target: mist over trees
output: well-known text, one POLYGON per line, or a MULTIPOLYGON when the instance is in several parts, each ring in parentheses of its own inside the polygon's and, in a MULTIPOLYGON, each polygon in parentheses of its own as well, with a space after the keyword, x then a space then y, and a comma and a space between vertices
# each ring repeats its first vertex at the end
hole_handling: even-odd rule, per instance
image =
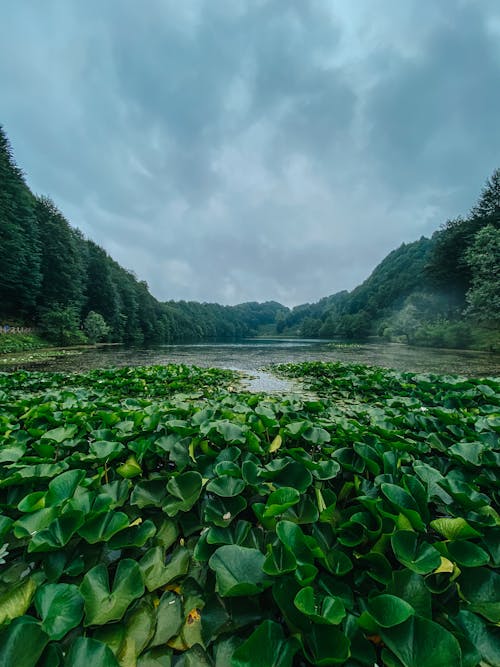
POLYGON ((161 303, 150 294, 147 284, 117 263, 98 245, 72 226, 49 198, 36 196, 29 189, 14 159, 6 134, 0 126, 0 323, 35 326, 48 339, 59 344, 104 340, 134 345, 190 340, 236 338, 258 334, 330 338, 362 339, 374 335, 411 344, 456 347, 475 345, 490 347, 495 346, 500 325, 500 170, 496 170, 487 181, 478 201, 467 216, 448 221, 429 239, 424 237, 412 243, 404 244, 387 255, 363 283, 350 292, 342 291, 310 304, 303 304, 290 309, 272 301, 264 303, 249 302, 235 306, 181 301, 161 303))
POLYGON ((500 326, 500 170, 496 170, 487 181, 478 201, 467 216, 446 222, 430 239, 424 238, 409 244, 403 244, 387 256, 364 282, 350 293, 342 292, 322 299, 314 304, 305 304, 295 307, 277 322, 278 333, 327 338, 339 336, 354 339, 362 339, 369 335, 375 335, 412 344, 451 347, 466 347, 472 345, 487 347, 498 346, 498 333, 500 326))

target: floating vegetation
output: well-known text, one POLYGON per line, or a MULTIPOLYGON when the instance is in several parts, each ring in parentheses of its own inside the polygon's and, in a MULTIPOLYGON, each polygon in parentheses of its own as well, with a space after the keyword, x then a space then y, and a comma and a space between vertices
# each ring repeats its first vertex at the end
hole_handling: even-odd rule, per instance
POLYGON ((92 371, 84 374, 0 373, 0 537, 0 663, 7 667, 66 666, 283 667, 310 665, 461 667, 500 664, 499 485, 500 381, 397 373, 351 364, 305 364, 280 366, 280 372, 306 379, 323 398, 312 399, 237 392, 235 372, 179 366, 92 371))

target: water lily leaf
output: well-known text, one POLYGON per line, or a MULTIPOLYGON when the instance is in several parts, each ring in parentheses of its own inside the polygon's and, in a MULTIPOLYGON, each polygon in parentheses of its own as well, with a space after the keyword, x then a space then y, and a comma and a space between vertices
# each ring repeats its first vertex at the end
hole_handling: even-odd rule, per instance
POLYGON ((466 571, 458 580, 461 594, 469 604, 468 610, 475 612, 486 618, 493 623, 500 623, 500 575, 496 572, 487 568, 477 568, 466 571))
POLYGON ((337 461, 333 460, 325 460, 321 461, 318 461, 316 467, 312 470, 312 474, 315 479, 322 480, 327 480, 332 479, 337 476, 341 469, 340 465, 337 461))
POLYGON ((142 473, 142 469, 135 457, 132 455, 127 459, 125 463, 121 465, 116 468, 116 472, 122 477, 126 479, 130 479, 136 477, 142 473))
POLYGON ((167 563, 164 554, 164 549, 160 546, 149 549, 139 562, 140 569, 143 575, 145 584, 148 591, 153 591, 169 583, 182 575, 186 574, 189 568, 190 558, 189 551, 184 547, 179 547, 171 554, 169 554, 167 563))
POLYGON ((141 547, 145 545, 147 541, 153 537, 156 533, 156 526, 151 520, 147 520, 140 524, 128 527, 115 534, 109 539, 108 543, 109 549, 120 549, 134 547, 141 547))
POLYGON ((457 518, 443 517, 434 520, 430 522, 430 526, 437 532, 449 540, 463 540, 481 536, 479 532, 470 526, 464 518, 458 517, 457 518))
POLYGON ((89 665, 93 665, 101 667, 120 667, 118 662, 113 653, 107 645, 95 639, 84 637, 78 637, 73 643, 66 658, 65 667, 89 667, 89 665))
POLYGON ((49 637, 44 631, 37 620, 29 616, 22 616, 12 621, 9 625, 0 632, 0 664, 6 667, 35 667, 46 646, 49 641, 49 637))
POLYGON ((0 594, 0 625, 25 614, 29 608, 37 587, 36 580, 32 577, 28 577, 16 583, 0 594))
MULTIPOLYGON (((126 651, 133 661, 149 644, 155 632, 156 620, 156 611, 152 600, 148 597, 141 599, 133 609, 126 614, 125 621, 125 633, 126 651)), ((119 659, 123 662, 121 651, 118 655, 119 659)))
POLYGON ((394 626, 399 624, 406 620, 415 613, 413 607, 404 600, 393 595, 387 594, 382 594, 368 600, 367 608, 371 616, 379 626, 386 628, 394 626))
POLYGON ((350 642, 346 635, 336 628, 328 625, 312 625, 310 631, 302 636, 302 643, 305 656, 313 665, 325 666, 344 663, 350 657, 350 642))
POLYGON ((340 624, 346 615, 345 607, 341 598, 329 596, 318 596, 310 585, 299 591, 294 599, 294 603, 297 609, 316 623, 336 625, 340 624))
POLYGON ((79 533, 88 543, 93 544, 103 541, 108 541, 114 535, 125 528, 129 526, 129 518, 124 512, 113 512, 100 513, 89 520, 79 529, 79 533))
POLYGON ((18 503, 17 508, 22 512, 26 513, 30 513, 36 511, 45 507, 46 492, 40 491, 38 492, 34 492, 26 496, 18 503))
POLYGON ((224 527, 228 526, 240 512, 247 508, 247 501, 242 496, 238 496, 227 498, 223 498, 218 496, 209 499, 204 509, 204 518, 207 523, 212 523, 217 526, 224 527))
POLYGON ((300 493, 295 488, 289 487, 281 487, 281 488, 271 493, 268 498, 263 516, 267 518, 276 516, 280 514, 288 508, 296 504, 300 501, 300 493))
POLYGON ((48 527, 34 534, 28 546, 28 552, 45 552, 57 550, 65 546, 82 525, 84 521, 84 513, 80 511, 68 511, 59 518, 52 521, 48 527))
POLYGON ((392 548, 397 559, 406 567, 418 574, 427 574, 435 570, 441 564, 441 557, 439 551, 431 545, 425 542, 419 543, 418 535, 414 532, 401 530, 393 534, 391 538, 392 548))
POLYGON ((110 461, 116 458, 123 452, 125 448, 123 444, 119 442, 108 441, 104 440, 100 440, 91 443, 89 449, 90 453, 99 460, 108 460, 110 461))
POLYGON ((192 508, 200 496, 203 484, 203 481, 200 473, 193 471, 188 471, 170 479, 167 484, 167 489, 171 496, 166 501, 162 509, 170 516, 174 516, 180 511, 185 512, 192 508))
POLYGON ((212 480, 206 486, 206 491, 222 497, 231 497, 239 495, 244 490, 246 485, 244 481, 241 479, 226 475, 212 480))
POLYGON ((276 576, 290 572, 294 572, 297 566, 297 562, 293 554, 290 550, 285 548, 281 542, 277 542, 279 544, 267 545, 268 552, 262 567, 264 572, 269 575, 276 576))
POLYGON ((301 434, 303 439, 315 445, 321 445, 330 442, 331 438, 330 434, 325 429, 318 427, 310 427, 305 430, 301 434))
POLYGON ((280 625, 272 621, 268 620, 260 624, 245 642, 234 652, 231 663, 233 667, 292 667, 293 658, 299 647, 297 642, 293 639, 286 638, 280 625))
POLYGON ((149 645, 151 647, 161 646, 166 644, 172 637, 178 635, 184 621, 181 600, 180 596, 172 592, 168 591, 161 596, 157 610, 157 620, 155 633, 149 645))
POLYGON ((478 651, 483 661, 488 665, 493 665, 500 664, 500 637, 496 629, 487 624, 482 618, 471 612, 462 610, 458 614, 453 620, 469 641, 478 651))
POLYGON ((432 618, 432 605, 431 594, 425 583, 424 577, 408 569, 393 572, 392 580, 387 587, 387 593, 398 597, 404 600, 410 604, 418 615, 428 618, 432 618))
POLYGON ((80 592, 84 598, 85 608, 85 626, 92 625, 101 625, 113 620, 120 620, 131 603, 144 593, 144 585, 141 570, 136 562, 130 559, 119 560, 112 587, 110 588, 108 568, 103 564, 99 564, 86 573, 80 586, 80 592))
POLYGON ((474 543, 463 540, 456 542, 449 542, 447 545, 447 550, 449 555, 453 561, 465 567, 479 567, 488 564, 490 560, 488 553, 483 549, 474 543))
POLYGON ((13 527, 14 536, 19 539, 26 537, 28 537, 49 526, 57 516, 58 512, 57 508, 53 507, 54 508, 44 508, 30 513, 14 522, 13 527))
POLYGON ((15 445, 5 446, 0 449, 0 463, 11 462, 15 462, 22 458, 26 451, 26 445, 15 445))
POLYGON ((66 440, 72 439, 78 430, 78 426, 74 425, 69 425, 71 426, 58 427, 45 432, 41 437, 41 439, 48 439, 59 444, 60 444, 66 440))
POLYGON ((270 445, 269 448, 269 453, 272 453, 278 450, 282 445, 282 436, 278 434, 273 440, 270 445))
POLYGON ((246 440, 246 429, 238 425, 228 421, 220 421, 216 423, 216 430, 221 434, 225 441, 230 443, 245 444, 246 440))
POLYGON ((265 557, 259 550, 235 545, 225 545, 218 548, 209 561, 209 567, 215 572, 217 580, 217 591, 223 597, 229 597, 258 594, 273 583, 262 570, 265 557))
POLYGON ((159 648, 154 648, 147 651, 137 658, 137 667, 171 667, 172 663, 172 650, 167 647, 157 647, 159 648))
POLYGON ((85 476, 85 471, 76 469, 77 470, 69 470, 52 479, 48 486, 48 490, 45 501, 46 507, 58 505, 67 500, 73 496, 78 486, 85 476))
POLYGON ((130 496, 130 504, 135 505, 142 509, 146 507, 156 507, 162 505, 167 493, 166 488, 166 482, 165 478, 154 479, 141 481, 136 484, 135 485, 130 496))
POLYGON ((51 640, 58 640, 60 639, 79 624, 83 616, 83 607, 84 601, 78 589, 75 585, 67 584, 48 584, 38 589, 34 600, 37 611, 42 620, 42 628, 49 636, 51 640))
POLYGON ((387 646, 396 656, 404 667, 442 667, 446 665, 454 665, 458 666, 462 664, 460 647, 457 639, 440 625, 432 621, 412 615, 408 620, 398 625, 388 628, 381 628, 380 633, 382 639, 387 646))

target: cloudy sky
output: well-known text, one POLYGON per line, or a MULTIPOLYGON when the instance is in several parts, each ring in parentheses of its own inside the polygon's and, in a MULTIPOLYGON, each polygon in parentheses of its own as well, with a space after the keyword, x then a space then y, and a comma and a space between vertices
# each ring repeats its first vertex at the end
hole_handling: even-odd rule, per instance
POLYGON ((115 259, 147 281, 156 298, 228 302, 274 299, 291 306, 358 285, 393 247, 431 233, 446 219, 469 211, 486 178, 500 163, 500 2, 494 0, 184 0, 8 0, 2 4, 0 31, 0 120, 10 139, 17 160, 34 192, 50 196, 72 224, 105 248, 115 259))

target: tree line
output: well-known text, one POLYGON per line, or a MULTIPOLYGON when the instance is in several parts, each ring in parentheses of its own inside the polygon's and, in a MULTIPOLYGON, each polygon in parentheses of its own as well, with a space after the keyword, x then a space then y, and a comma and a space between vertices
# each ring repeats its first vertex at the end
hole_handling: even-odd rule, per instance
POLYGON ((22 172, 16 163, 6 134, 0 126, 0 323, 35 325, 45 337, 62 344, 76 343, 103 339, 133 345, 213 338, 229 338, 253 335, 261 325, 274 325, 277 314, 288 309, 275 302, 260 304, 253 302, 232 306, 181 301, 161 303, 150 294, 147 284, 115 261, 98 245, 72 226, 49 198, 34 195, 27 185, 22 172))
POLYGON ((387 256, 363 283, 350 292, 345 291, 326 297, 315 303, 297 306, 287 313, 279 315, 276 329, 279 334, 296 334, 307 337, 363 339, 370 335, 376 335, 413 344, 452 347, 480 346, 485 347, 499 347, 498 332, 500 328, 500 169, 496 169, 487 181, 477 203, 466 216, 448 221, 428 239, 424 237, 412 243, 402 245, 387 256))

